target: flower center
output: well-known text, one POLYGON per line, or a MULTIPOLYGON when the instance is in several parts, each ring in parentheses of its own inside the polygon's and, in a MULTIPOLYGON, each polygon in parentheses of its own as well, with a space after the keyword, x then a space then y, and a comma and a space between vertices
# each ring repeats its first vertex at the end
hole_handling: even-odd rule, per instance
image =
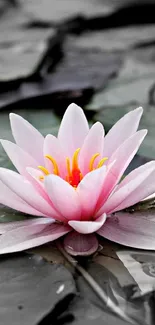
MULTIPOLYGON (((74 153, 71 162, 69 157, 66 157, 66 166, 67 174, 65 178, 66 181, 75 188, 77 188, 78 185, 83 178, 83 176, 80 170, 78 162, 78 157, 80 150, 80 148, 78 148, 74 153)), ((90 160, 89 165, 89 171, 92 171, 103 166, 104 162, 109 158, 106 157, 102 158, 99 162, 96 168, 94 168, 94 165, 95 159, 101 154, 97 153, 95 154, 94 154, 90 160)), ((50 155, 46 155, 45 158, 49 159, 53 166, 53 174, 60 176, 59 168, 57 163, 55 159, 51 156, 50 155)), ((38 166, 39 169, 43 172, 45 176, 50 174, 50 173, 47 168, 46 168, 43 166, 38 166)), ((44 180, 44 176, 40 176, 39 178, 42 182, 44 180)))

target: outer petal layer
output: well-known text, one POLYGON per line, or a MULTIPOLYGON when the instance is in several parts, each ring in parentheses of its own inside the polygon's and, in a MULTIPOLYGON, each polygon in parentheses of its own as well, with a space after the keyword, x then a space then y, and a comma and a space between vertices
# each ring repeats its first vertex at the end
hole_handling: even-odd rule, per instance
POLYGON ((17 114, 11 113, 10 116, 10 121, 13 135, 17 145, 20 147, 30 155, 37 161, 39 165, 43 163, 44 159, 43 158, 43 150, 44 138, 39 131, 35 128, 27 121, 23 118, 17 114))
POLYGON ((58 214, 44 199, 44 198, 40 196, 30 182, 26 180, 22 176, 17 173, 10 170, 4 168, 0 168, 0 180, 8 187, 18 196, 23 200, 29 205, 35 209, 39 211, 44 215, 50 216, 56 219, 58 214))
POLYGON ((78 256, 76 255, 87 256, 93 254, 98 248, 98 241, 95 235, 96 234, 93 234, 83 235, 73 231, 64 238, 64 247, 67 252, 71 255, 78 256))
POLYGON ((19 173, 27 177, 28 175, 26 169, 27 167, 31 167, 36 168, 38 165, 37 161, 31 156, 21 148, 15 144, 9 141, 5 140, 0 140, 2 145, 8 156, 16 168, 19 173))
POLYGON ((67 233, 71 230, 68 226, 62 226, 54 223, 49 224, 49 221, 46 222, 46 217, 42 222, 42 224, 38 222, 38 224, 29 225, 18 228, 16 230, 12 230, 5 233, 0 237, 0 254, 10 253, 24 250, 44 244, 54 240, 62 236, 67 233))
POLYGON ((88 234, 96 232, 96 231, 102 227, 105 222, 106 218, 106 214, 104 214, 95 221, 69 221, 68 224, 75 230, 79 233, 84 234, 88 234))
MULTIPOLYGON (((138 150, 143 140, 147 133, 146 129, 141 131, 139 131, 124 142, 114 153, 111 157, 109 161, 109 167, 101 193, 98 203, 98 209, 103 206, 110 194, 113 190, 114 188, 120 180, 121 177, 138 150)), ((98 217, 102 212, 102 211, 98 213, 97 214, 98 217)))
POLYGON ((59 129, 58 138, 63 146, 66 156, 72 157, 73 154, 77 148, 81 148, 81 147, 86 136, 89 130, 89 128, 88 123, 83 111, 80 107, 75 104, 70 104, 72 105, 69 105, 65 113, 63 118, 59 129))
POLYGON ((77 194, 74 188, 68 183, 62 179, 58 176, 54 175, 50 175, 46 177, 45 182, 45 187, 50 198, 55 207, 60 214, 63 215, 66 220, 80 220, 81 214, 81 209, 79 199, 77 194))
POLYGON ((110 240, 126 246, 142 249, 155 250, 155 221, 152 217, 152 215, 150 219, 147 215, 146 217, 139 213, 124 213, 119 212, 114 216, 107 218, 106 223, 96 232, 100 235, 110 240))
POLYGON ((26 226, 32 226, 42 224, 51 224, 55 222, 55 220, 51 221, 53 220, 50 218, 35 218, 28 220, 18 221, 8 222, 0 223, 0 234, 3 234, 7 232, 12 230, 16 230, 18 228, 26 226))
POLYGON ((112 127, 108 133, 105 138, 105 140, 104 153, 103 151, 104 156, 108 156, 110 159, 110 157, 121 144, 128 138, 134 134, 137 130, 141 116, 142 116, 143 110, 141 107, 138 108, 128 113, 124 116, 112 127))
POLYGON ((29 205, 17 195, 8 187, 1 181, 0 182, 0 203, 11 208, 24 213, 37 216, 43 216, 43 213, 40 212, 35 209, 31 206, 29 205))
POLYGON ((133 205, 142 200, 149 195, 155 192, 155 162, 150 162, 138 168, 137 169, 137 176, 136 174, 136 170, 135 170, 128 175, 118 186, 115 192, 111 196, 105 204, 101 210, 102 211, 103 210, 108 213, 109 213, 121 210, 133 205))

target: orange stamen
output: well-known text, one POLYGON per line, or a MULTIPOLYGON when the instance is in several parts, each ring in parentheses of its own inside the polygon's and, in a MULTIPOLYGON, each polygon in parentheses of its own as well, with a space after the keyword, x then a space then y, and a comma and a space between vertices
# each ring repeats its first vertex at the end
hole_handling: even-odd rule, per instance
POLYGON ((89 166, 89 170, 91 171, 95 168, 93 167, 95 159, 101 154, 97 153, 95 154, 94 154, 90 160, 89 166))
MULTIPOLYGON (((78 185, 81 181, 83 178, 83 176, 79 167, 78 162, 78 157, 80 150, 80 148, 78 148, 74 153, 72 159, 72 165, 69 157, 66 158, 66 164, 67 174, 65 178, 66 181, 72 186, 76 189, 78 185)), ((92 171, 103 166, 104 162, 109 158, 105 157, 103 158, 98 162, 97 167, 94 167, 94 163, 96 158, 101 155, 99 154, 101 153, 95 153, 91 158, 89 164, 89 170, 92 171)), ((52 156, 48 155, 45 156, 45 157, 50 160, 53 166, 53 173, 58 176, 60 175, 58 165, 56 161, 52 156)), ((46 168, 42 166, 38 166, 39 169, 43 172, 45 176, 50 174, 50 173, 47 168, 46 168)), ((44 176, 42 175, 38 177, 40 181, 44 180, 44 176)))
POLYGON ((53 171, 54 174, 59 176, 59 172, 58 165, 56 161, 52 156, 48 155, 44 156, 51 161, 53 165, 54 168, 53 171))

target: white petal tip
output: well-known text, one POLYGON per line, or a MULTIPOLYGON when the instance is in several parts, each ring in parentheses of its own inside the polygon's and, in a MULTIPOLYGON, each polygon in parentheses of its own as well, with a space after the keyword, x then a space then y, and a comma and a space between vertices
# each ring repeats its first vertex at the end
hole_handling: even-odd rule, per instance
POLYGON ((141 107, 137 107, 136 110, 143 111, 143 107, 139 106, 141 107))
POLYGON ((16 114, 11 112, 9 115, 10 123, 18 119, 21 119, 19 120, 23 119, 20 115, 16 114))
POLYGON ((80 110, 78 109, 82 110, 82 108, 76 104, 75 103, 71 103, 68 107, 67 110, 69 109, 72 110, 76 110, 74 109, 78 110, 80 110))

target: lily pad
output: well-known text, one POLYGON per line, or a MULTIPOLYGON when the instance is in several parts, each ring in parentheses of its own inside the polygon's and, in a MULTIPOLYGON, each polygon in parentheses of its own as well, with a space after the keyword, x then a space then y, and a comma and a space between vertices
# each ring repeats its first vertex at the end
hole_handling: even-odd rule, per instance
POLYGON ((84 1, 80 0, 72 0, 74 1, 66 0, 51 0, 53 1, 47 0, 42 0, 38 2, 37 0, 31 0, 27 1, 21 0, 21 2, 24 6, 24 9, 25 13, 31 13, 37 19, 50 21, 54 22, 58 22, 63 21, 70 18, 70 17, 78 15, 83 15, 83 14, 89 17, 99 15, 104 15, 112 10, 113 5, 108 3, 110 2, 105 3, 98 0, 97 1, 93 0, 89 1, 89 0, 84 1))
POLYGON ((2 325, 22 325, 28 325, 26 324, 36 325, 50 312, 56 308, 57 304, 59 304, 59 312, 61 315, 61 310, 64 310, 63 301, 67 300, 69 302, 76 292, 75 283, 69 271, 61 265, 53 265, 43 260, 41 257, 22 254, 17 256, 1 257, 0 262, 0 317, 2 325))
MULTIPOLYGON (((137 319, 137 321, 141 321, 142 325, 145 315, 145 311, 142 299, 136 304, 130 301, 129 294, 129 287, 128 290, 128 298, 127 295, 127 291, 123 290, 119 284, 115 276, 110 272, 106 266, 104 267, 98 264, 86 261, 83 261, 84 267, 87 270, 88 274, 92 276, 100 286, 100 290, 103 291, 106 299, 104 303, 100 300, 89 285, 85 281, 81 275, 77 279, 77 286, 80 293, 80 297, 75 298, 72 303, 63 315, 72 314, 74 318, 73 324, 77 325, 90 324, 102 324, 111 325, 118 321, 118 323, 122 325, 129 324, 128 321, 117 317, 109 307, 111 300, 115 306, 120 307, 120 311, 122 310, 126 316, 131 315, 132 320, 137 319), (141 316, 139 315, 139 311, 141 311, 141 316)), ((130 289, 131 292, 131 286, 130 289)))
POLYGON ((21 221, 26 219, 28 218, 26 217, 31 218, 31 216, 27 216, 26 214, 16 211, 10 208, 6 207, 1 204, 0 205, 0 223, 9 222, 17 221, 21 221))
POLYGON ((94 95, 92 101, 86 108, 99 112, 95 116, 95 120, 100 120, 104 125, 107 132, 116 121, 122 117, 126 113, 135 108, 139 106, 143 106, 144 110, 140 125, 140 129, 148 129, 148 134, 139 150, 139 154, 147 158, 155 158, 155 145, 154 147, 155 135, 154 126, 155 120, 154 109, 155 109, 154 105, 150 105, 150 92, 154 84, 155 78, 155 68, 153 56, 154 48, 150 47, 146 48, 133 50, 127 55, 123 66, 119 73, 118 77, 112 80, 106 88, 99 92, 94 95))
POLYGON ((33 18, 32 14, 27 15, 21 8, 22 7, 10 8, 5 16, 5 19, 1 19, 0 23, 0 27, 3 32, 0 36, 0 59, 3 63, 0 67, 0 81, 8 81, 17 79, 21 78, 25 78, 33 74, 42 57, 46 51, 48 46, 48 37, 53 38, 55 35, 55 29, 50 27, 45 29, 43 28, 32 28, 32 29, 24 27, 33 18))
POLYGON ((96 31, 90 31, 83 33, 79 38, 79 36, 74 39, 74 44, 78 47, 91 50, 94 49, 111 51, 113 50, 117 51, 126 50, 132 47, 133 47, 139 43, 147 41, 148 42, 154 40, 155 27, 152 23, 152 25, 130 26, 125 27, 116 29, 110 28, 106 30, 96 31))

